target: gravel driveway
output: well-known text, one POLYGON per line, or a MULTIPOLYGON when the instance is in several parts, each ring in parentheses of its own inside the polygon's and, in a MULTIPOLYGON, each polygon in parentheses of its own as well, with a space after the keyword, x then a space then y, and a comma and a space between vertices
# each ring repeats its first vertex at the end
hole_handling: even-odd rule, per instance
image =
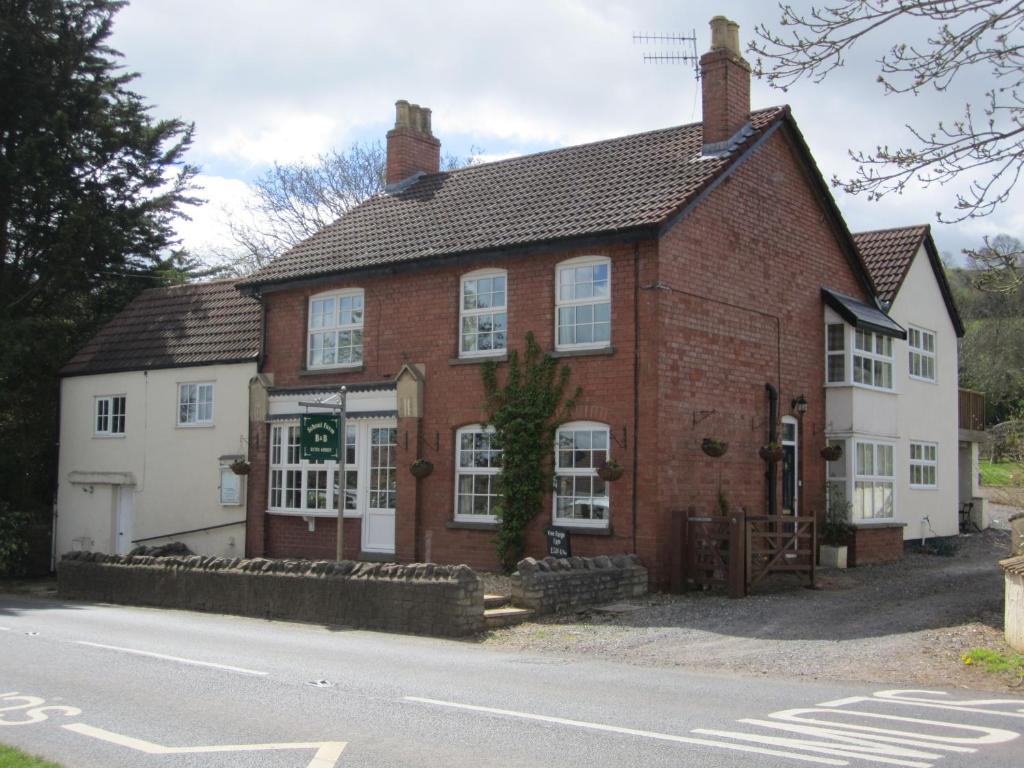
POLYGON ((819 571, 818 590, 805 589, 781 574, 769 587, 746 599, 732 600, 713 592, 672 595, 656 594, 630 604, 638 609, 609 615, 598 611, 548 618, 491 633, 484 642, 488 646, 567 656, 594 656, 647 666, 676 666, 716 673, 927 686, 963 687, 1024 693, 1024 686, 1014 688, 1015 678, 991 675, 963 664, 960 655, 973 647, 984 646, 1008 652, 1002 636, 1003 574, 996 561, 1008 555, 1009 533, 993 529, 960 537, 958 553, 950 557, 913 553, 894 564, 819 571))

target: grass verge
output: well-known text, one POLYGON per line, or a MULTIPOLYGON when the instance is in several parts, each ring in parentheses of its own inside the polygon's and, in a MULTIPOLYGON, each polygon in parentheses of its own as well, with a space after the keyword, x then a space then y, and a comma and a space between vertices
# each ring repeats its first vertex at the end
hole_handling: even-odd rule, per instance
POLYGON ((1019 486, 1024 478, 1024 465, 1018 463, 1006 462, 994 463, 986 461, 980 461, 981 483, 985 486, 995 487, 1019 486), (1016 476, 1016 482, 1013 481, 1016 476))
POLYGON ((46 761, 27 754, 15 748, 2 745, 0 745, 0 768, 62 768, 58 764, 46 761))
POLYGON ((1024 655, 1013 653, 1005 654, 989 648, 976 647, 961 656, 965 665, 978 667, 988 674, 1006 674, 1024 679, 1024 655))

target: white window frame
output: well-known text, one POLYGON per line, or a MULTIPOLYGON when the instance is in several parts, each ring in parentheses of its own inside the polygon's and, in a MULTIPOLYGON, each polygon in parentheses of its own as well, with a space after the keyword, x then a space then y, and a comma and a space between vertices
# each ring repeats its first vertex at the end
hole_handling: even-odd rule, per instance
MULTIPOLYGON (((481 433, 489 435, 493 441, 494 429, 491 427, 485 428, 479 424, 471 424, 457 429, 455 440, 455 458, 454 521, 461 522, 496 523, 499 518, 493 514, 461 513, 460 499, 464 494, 460 493, 462 477, 468 477, 474 480, 479 477, 489 477, 489 494, 477 494, 475 488, 469 495, 471 502, 482 495, 489 499, 488 507, 491 511, 499 498, 495 491, 494 481, 500 473, 500 464, 496 465, 490 463, 486 466, 463 466, 461 461, 463 452, 462 443, 462 436, 481 433)), ((499 463, 501 451, 497 449, 489 441, 488 454, 497 451, 499 463)), ((494 457, 489 457, 487 461, 492 462, 494 457)), ((475 448, 471 451, 476 454, 475 448)))
POLYGON ((836 384, 840 385, 849 383, 849 362, 848 326, 845 322, 839 321, 826 320, 825 327, 825 376, 826 384, 836 384), (842 362, 842 378, 833 381, 829 376, 830 371, 829 364, 833 357, 838 357, 842 362), (829 330, 835 326, 842 330, 841 339, 841 346, 837 349, 831 348, 829 330))
MULTIPOLYGON (((302 460, 299 443, 295 443, 295 462, 288 460, 289 429, 295 428, 298 440, 299 421, 276 421, 271 423, 268 442, 267 509, 269 513, 287 515, 301 515, 305 517, 337 517, 335 493, 338 488, 338 462, 302 460), (307 507, 308 492, 313 489, 310 484, 308 472, 326 472, 327 503, 325 507, 307 507), (288 506, 287 501, 286 472, 299 472, 299 482, 296 488, 299 494, 299 506, 288 506), (274 504, 275 482, 275 472, 281 472, 280 495, 281 504, 274 504), (281 437, 278 445, 278 433, 281 437)), ((354 500, 355 509, 345 508, 344 518, 361 518, 361 507, 359 481, 361 437, 362 430, 360 425, 349 420, 346 424, 345 469, 347 473, 356 473, 356 482, 352 484, 346 483, 346 500, 354 500)))
POLYGON ((914 489, 937 490, 938 467, 937 458, 938 444, 933 442, 919 441, 914 440, 909 443, 909 472, 910 487, 914 489), (915 482, 915 469, 919 469, 921 482, 915 482), (932 482, 927 482, 928 469, 932 470, 932 482), (919 455, 915 457, 915 449, 919 449, 919 455), (927 457, 931 452, 931 458, 927 457))
POLYGON ((186 428, 205 427, 213 426, 215 413, 215 383, 210 381, 200 381, 198 382, 179 382, 177 388, 176 421, 177 426, 186 428), (195 418, 181 419, 181 410, 183 403, 182 397, 185 388, 196 387, 195 418), (205 387, 209 387, 209 419, 203 419, 199 418, 200 406, 203 401, 201 397, 201 390, 205 387))
POLYGON ((853 478, 853 491, 851 499, 853 506, 853 520, 863 522, 870 522, 876 520, 891 520, 895 518, 896 494, 896 456, 895 447, 892 442, 856 438, 852 441, 854 448, 852 462, 853 478), (863 515, 863 505, 858 503, 858 485, 871 486, 872 496, 872 515, 863 515), (886 488, 888 488, 890 503, 890 514, 875 514, 877 507, 873 500, 879 492, 884 496, 886 488), (870 446, 872 450, 872 463, 871 472, 862 472, 859 464, 861 446, 870 446), (886 475, 878 472, 880 463, 879 456, 882 450, 889 451, 892 465, 892 473, 886 475))
POLYGON ((850 382, 855 386, 889 392, 894 391, 893 360, 893 342, 892 337, 866 330, 853 328, 851 351, 850 382), (872 377, 872 383, 856 381, 858 366, 857 361, 858 357, 871 363, 872 377), (882 364, 883 370, 887 367, 889 375, 889 386, 880 385, 876 383, 876 363, 882 364), (870 351, 857 348, 857 333, 861 333, 870 338, 870 351), (889 353, 878 352, 879 341, 889 346, 889 353))
MULTIPOLYGON (((494 269, 485 269, 467 273, 460 278, 459 300, 458 353, 459 358, 471 358, 499 356, 507 354, 508 334, 508 278, 506 270, 494 269), (491 330, 492 336, 499 333, 504 337, 502 345, 486 349, 465 350, 463 345, 467 319, 477 324, 472 334, 479 341, 479 318, 500 315, 503 319, 503 328, 499 331, 491 330), (503 282, 503 303, 499 305, 467 308, 466 285, 471 282, 500 278, 503 282)), ((493 289, 490 295, 494 296, 493 289)))
POLYGON ((124 438, 126 431, 126 395, 122 394, 97 396, 94 399, 93 420, 94 437, 111 438, 124 438), (115 412, 117 401, 121 401, 121 410, 119 414, 115 412), (106 414, 100 414, 101 403, 106 405, 106 414), (105 420, 105 427, 101 428, 100 423, 101 415, 105 420), (116 422, 120 418, 120 430, 115 430, 116 422))
POLYGON ((322 293, 310 296, 307 305, 307 326, 305 356, 307 370, 323 370, 360 368, 364 365, 365 339, 363 333, 366 312, 364 291, 360 287, 322 293), (334 348, 335 362, 325 363, 313 363, 313 341, 316 334, 333 333, 335 338, 334 348), (354 351, 358 350, 358 359, 342 363, 337 363, 338 347, 338 336, 343 333, 359 334, 359 343, 349 345, 354 351), (341 323, 339 317, 341 301, 347 298, 359 298, 359 322, 341 323), (330 325, 325 324, 314 327, 314 303, 333 300, 333 317, 330 325))
MULTIPOLYGON (((583 256, 563 261, 555 266, 555 297, 554 332, 555 350, 560 351, 603 349, 611 347, 612 315, 612 290, 613 282, 610 258, 601 256, 583 256), (596 342, 560 343, 560 310, 572 308, 574 312, 581 307, 591 307, 592 313, 597 306, 608 304, 608 339, 596 342), (596 297, 573 298, 563 299, 561 289, 563 272, 587 266, 597 267, 602 266, 607 267, 608 279, 607 296, 595 300, 596 297)), ((596 325, 592 315, 592 325, 596 325)))
POLYGON ((911 379, 933 383, 937 383, 937 356, 936 351, 937 333, 917 326, 908 326, 908 374, 911 379), (926 361, 931 361, 932 376, 928 376, 922 373, 918 374, 913 373, 916 359, 923 371, 926 361), (931 350, 927 350, 926 337, 931 337, 931 350))
POLYGON ((835 461, 826 462, 826 505, 831 505, 834 500, 840 501, 844 506, 849 503, 852 509, 852 496, 849 481, 851 460, 849 447, 852 441, 842 437, 835 437, 827 436, 825 443, 829 446, 840 445, 842 452, 841 457, 835 461), (841 495, 837 500, 831 491, 831 487, 842 487, 841 495))
MULTIPOLYGON (((597 462, 593 462, 594 466, 584 468, 562 467, 559 448, 561 435, 564 431, 603 431, 605 438, 605 461, 611 461, 611 431, 607 424, 591 421, 575 421, 560 425, 556 432, 554 464, 554 487, 552 493, 552 524, 559 527, 599 529, 607 529, 610 525, 610 488, 597 475, 597 462), (604 519, 570 518, 560 517, 558 513, 559 487, 559 478, 572 478, 575 486, 575 479, 581 477, 592 477, 594 482, 600 482, 604 484, 605 493, 604 497, 607 502, 604 519)), ((589 498, 601 498, 592 494, 589 498)), ((576 498, 574 489, 574 494, 572 498, 576 498)))

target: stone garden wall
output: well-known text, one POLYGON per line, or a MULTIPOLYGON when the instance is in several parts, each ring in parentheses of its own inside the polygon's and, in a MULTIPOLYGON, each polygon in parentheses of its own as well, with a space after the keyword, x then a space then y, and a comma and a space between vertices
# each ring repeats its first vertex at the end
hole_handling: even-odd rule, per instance
POLYGON ((527 558, 519 562, 516 573, 512 574, 512 603, 517 606, 532 609, 540 615, 575 610, 614 601, 638 597, 647 593, 648 574, 636 555, 554 558, 539 560, 527 558))
POLYGON ((196 556, 184 557, 122 556, 83 552, 66 553, 58 566, 58 589, 63 598, 203 611, 369 629, 452 637, 476 634, 483 630, 483 586, 477 574, 466 565, 394 564, 296 560, 236 559, 196 556))

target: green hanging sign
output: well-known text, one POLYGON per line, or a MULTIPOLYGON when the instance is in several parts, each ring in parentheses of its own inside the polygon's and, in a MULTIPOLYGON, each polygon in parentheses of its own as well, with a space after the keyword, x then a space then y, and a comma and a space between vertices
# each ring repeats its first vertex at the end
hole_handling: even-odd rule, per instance
POLYGON ((328 414, 307 414, 302 416, 300 430, 300 455, 302 460, 332 460, 337 461, 339 457, 339 420, 337 416, 328 414))

